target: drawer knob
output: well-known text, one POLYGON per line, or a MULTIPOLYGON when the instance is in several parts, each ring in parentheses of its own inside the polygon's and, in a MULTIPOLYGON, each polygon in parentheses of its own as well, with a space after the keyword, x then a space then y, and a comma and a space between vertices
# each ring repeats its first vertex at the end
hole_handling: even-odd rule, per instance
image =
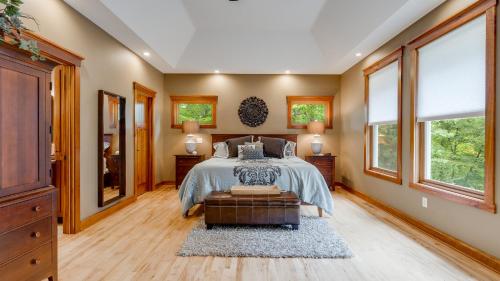
POLYGON ((32 265, 38 265, 42 262, 38 259, 32 259, 31 262, 32 265))
POLYGON ((33 232, 32 235, 32 237, 37 238, 38 238, 42 235, 41 234, 40 232, 33 232))
POLYGON ((33 206, 33 211, 36 212, 40 212, 41 208, 40 206, 35 206, 34 208, 33 206))

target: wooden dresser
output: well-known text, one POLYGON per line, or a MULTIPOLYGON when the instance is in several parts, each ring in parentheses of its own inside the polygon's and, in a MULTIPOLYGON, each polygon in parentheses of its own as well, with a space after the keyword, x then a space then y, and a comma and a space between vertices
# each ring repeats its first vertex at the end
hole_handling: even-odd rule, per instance
POLYGON ((176 180, 176 188, 178 188, 182 183, 184 179, 187 174, 191 169, 193 166, 205 160, 205 155, 175 155, 176 161, 175 160, 176 177, 175 182, 176 180))
POLYGON ((50 142, 51 136, 50 89, 51 71, 54 66, 51 62, 32 61, 27 54, 3 44, 0 47, 0 280, 11 281, 26 280, 35 281, 44 279, 57 280, 57 196, 56 189, 50 185, 51 181, 50 142))
POLYGON ((317 155, 305 156, 305 160, 315 166, 320 171, 324 178, 330 190, 335 190, 335 157, 330 154, 326 154, 324 155, 317 155))

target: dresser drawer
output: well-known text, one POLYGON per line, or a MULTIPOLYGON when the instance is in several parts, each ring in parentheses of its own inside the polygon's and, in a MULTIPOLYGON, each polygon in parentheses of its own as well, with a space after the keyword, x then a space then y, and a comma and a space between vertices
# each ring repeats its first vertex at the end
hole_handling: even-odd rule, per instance
POLYGON ((28 281, 38 281, 46 278, 51 275, 52 259, 52 243, 48 243, 43 246, 16 259, 6 264, 0 265, 0 276, 1 280, 10 281, 15 281, 19 280, 28 281))
POLYGON ((24 201, 12 204, 7 205, 0 207, 0 234, 5 232, 11 229, 30 223, 34 221, 51 215, 52 213, 52 199, 51 195, 45 195, 43 196, 24 201))
POLYGON ((51 216, 35 222, 0 235, 0 264, 1 264, 13 258, 40 246, 41 245, 49 241, 52 237, 52 220, 51 216))

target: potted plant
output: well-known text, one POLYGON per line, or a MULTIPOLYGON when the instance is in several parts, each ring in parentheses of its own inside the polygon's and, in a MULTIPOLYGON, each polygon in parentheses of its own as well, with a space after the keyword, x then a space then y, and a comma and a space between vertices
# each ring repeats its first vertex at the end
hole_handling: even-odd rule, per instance
POLYGON ((0 44, 9 44, 17 47, 30 53, 32 60, 45 60, 40 54, 40 51, 37 45, 37 42, 33 40, 27 40, 22 37, 22 33, 28 30, 23 24, 22 19, 32 20, 37 23, 36 19, 21 12, 20 8, 23 3, 22 0, 0 0, 0 44))

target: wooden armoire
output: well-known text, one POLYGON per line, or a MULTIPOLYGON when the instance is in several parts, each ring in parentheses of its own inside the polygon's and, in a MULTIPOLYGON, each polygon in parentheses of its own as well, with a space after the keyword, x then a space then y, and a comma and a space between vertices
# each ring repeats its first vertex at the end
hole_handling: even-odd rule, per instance
POLYGON ((44 279, 57 280, 57 223, 56 219, 57 195, 55 188, 50 185, 51 181, 50 149, 51 141, 51 96, 50 91, 51 71, 55 65, 48 61, 32 61, 27 53, 5 44, 0 44, 0 279, 5 281, 32 280, 36 281, 44 279))

